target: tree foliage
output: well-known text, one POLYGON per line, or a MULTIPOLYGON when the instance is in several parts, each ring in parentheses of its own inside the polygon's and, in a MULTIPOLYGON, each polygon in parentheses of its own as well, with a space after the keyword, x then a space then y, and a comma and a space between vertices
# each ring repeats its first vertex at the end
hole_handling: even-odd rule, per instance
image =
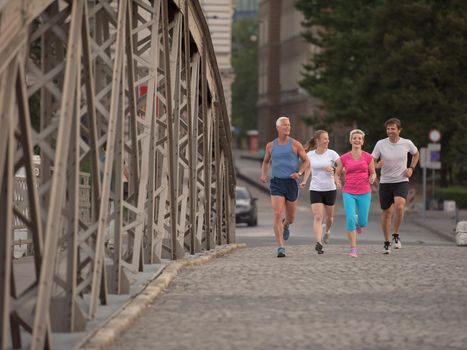
POLYGON ((233 36, 232 41, 233 45, 232 54, 232 61, 235 77, 232 87, 232 123, 234 127, 239 127, 243 136, 244 136, 247 130, 256 128, 257 113, 256 110, 258 70, 257 37, 258 25, 256 20, 248 18, 242 18, 233 23, 233 36))
POLYGON ((301 83, 302 87, 308 90, 311 95, 318 97, 322 100, 327 122, 345 121, 350 123, 364 121, 365 117, 361 106, 355 98, 357 88, 356 83, 364 73, 367 66, 369 34, 371 27, 371 15, 374 8, 380 4, 381 0, 356 0, 350 1, 340 0, 298 0, 295 5, 304 13, 305 38, 314 45, 320 48, 320 53, 313 56, 304 69, 304 78, 301 83))
POLYGON ((467 98, 467 2, 451 0, 444 1, 434 0, 372 0, 337 1, 315 0, 299 0, 296 5, 305 15, 306 39, 322 48, 321 53, 311 58, 310 63, 306 66, 302 85, 313 95, 320 98, 327 113, 327 121, 338 121, 350 124, 356 123, 360 127, 368 131, 370 143, 384 136, 383 122, 390 117, 397 116, 402 120, 404 130, 402 135, 411 139, 420 147, 427 145, 429 130, 435 128, 442 132, 442 149, 443 179, 447 180, 462 171, 462 166, 467 166, 467 98))

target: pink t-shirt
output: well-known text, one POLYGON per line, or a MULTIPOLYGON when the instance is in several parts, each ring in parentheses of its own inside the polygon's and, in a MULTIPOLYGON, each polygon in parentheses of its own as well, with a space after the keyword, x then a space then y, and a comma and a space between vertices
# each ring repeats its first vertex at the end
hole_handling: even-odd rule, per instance
POLYGON ((362 152, 361 156, 357 161, 352 158, 351 152, 346 153, 340 157, 342 164, 345 169, 345 182, 343 192, 354 194, 364 194, 372 191, 369 182, 369 165, 373 159, 370 153, 363 151, 362 152))

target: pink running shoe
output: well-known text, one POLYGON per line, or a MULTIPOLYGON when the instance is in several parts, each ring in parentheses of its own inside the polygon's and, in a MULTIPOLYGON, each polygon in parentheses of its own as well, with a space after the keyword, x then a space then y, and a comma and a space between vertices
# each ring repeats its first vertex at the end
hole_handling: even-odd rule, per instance
POLYGON ((357 248, 355 247, 353 247, 348 254, 349 257, 358 257, 357 248))
POLYGON ((357 235, 358 234, 362 234, 364 231, 363 227, 360 227, 357 223, 356 228, 357 235))

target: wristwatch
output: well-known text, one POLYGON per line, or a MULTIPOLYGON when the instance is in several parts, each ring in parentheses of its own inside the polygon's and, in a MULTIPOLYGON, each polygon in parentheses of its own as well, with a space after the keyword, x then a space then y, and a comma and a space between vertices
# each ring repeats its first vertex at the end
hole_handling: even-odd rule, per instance
POLYGON ((298 175, 301 177, 303 174, 304 173, 298 172, 298 175))

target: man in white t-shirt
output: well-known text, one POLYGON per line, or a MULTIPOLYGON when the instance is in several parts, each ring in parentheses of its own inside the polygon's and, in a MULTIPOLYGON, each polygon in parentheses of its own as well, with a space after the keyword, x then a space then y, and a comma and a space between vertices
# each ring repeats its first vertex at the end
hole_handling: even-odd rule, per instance
POLYGON ((392 239, 394 244, 394 248, 401 249, 401 243, 399 235, 399 230, 403 220, 406 201, 409 185, 409 179, 412 175, 419 159, 419 153, 417 148, 412 141, 400 137, 400 133, 402 129, 400 120, 396 118, 391 118, 385 122, 386 130, 388 137, 377 142, 372 153, 377 168, 381 168, 381 173, 379 191, 380 203, 382 211, 381 222, 383 232, 385 240, 383 250, 383 254, 390 254, 391 250, 391 225, 393 213, 395 210, 395 218, 392 239), (407 153, 412 154, 411 164, 407 168, 408 158, 407 153))

